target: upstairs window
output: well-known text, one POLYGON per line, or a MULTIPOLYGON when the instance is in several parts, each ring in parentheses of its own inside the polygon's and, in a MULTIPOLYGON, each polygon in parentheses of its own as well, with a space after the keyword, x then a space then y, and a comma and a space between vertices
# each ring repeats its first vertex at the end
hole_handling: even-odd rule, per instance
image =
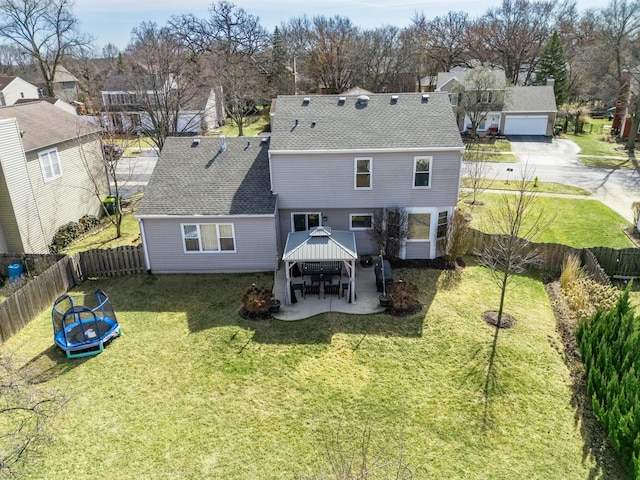
POLYGON ((354 189, 372 189, 372 158, 355 158, 355 170, 354 189))
POLYGON ((481 103, 490 103, 492 100, 492 92, 488 91, 483 91, 485 92, 481 92, 481 103))
POLYGON ((414 157, 414 171, 413 188, 430 188, 430 172, 432 157, 414 157))
POLYGON ((449 93, 449 100, 451 105, 453 106, 457 106, 458 104, 458 93, 449 93))
POLYGON ((62 176, 62 172, 57 150, 55 148, 50 150, 39 152, 38 155, 43 176, 44 182, 49 182, 62 176))

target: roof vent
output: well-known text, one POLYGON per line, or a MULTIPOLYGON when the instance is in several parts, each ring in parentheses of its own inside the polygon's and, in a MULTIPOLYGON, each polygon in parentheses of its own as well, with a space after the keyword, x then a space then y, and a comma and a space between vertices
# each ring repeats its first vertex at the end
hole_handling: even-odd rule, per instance
POLYGON ((422 97, 422 101, 423 103, 427 103, 429 100, 429 94, 423 94, 422 97))
POLYGON ((310 230, 309 235, 311 237, 324 237, 331 236, 331 227, 320 226, 314 228, 310 230))
POLYGON ((192 148, 198 147, 200 143, 200 139, 198 138, 194 138, 191 145, 192 148))
POLYGON ((303 105, 308 105, 310 102, 310 97, 304 97, 303 100, 303 105))
POLYGON ((357 103, 364 106, 368 105, 368 103, 370 99, 370 97, 366 95, 359 95, 357 98, 357 103))
POLYGON ((222 152, 226 151, 227 146, 226 143, 226 137, 223 135, 221 135, 220 138, 222 142, 220 148, 220 152, 222 152))
POLYGON ((316 124, 316 122, 314 121, 312 122, 311 123, 311 128, 315 128, 316 124))
POLYGON ((343 97, 339 97, 338 101, 338 105, 344 105, 346 101, 346 97, 342 96, 343 97))
POLYGON ((397 103, 399 98, 398 95, 392 95, 391 98, 391 102, 392 104, 396 104, 397 103))
POLYGON ((250 140, 249 142, 248 140, 245 148, 245 150, 246 150, 250 148, 251 144, 250 140))
POLYGON ((265 144, 269 141, 269 137, 265 137, 267 136, 261 138, 261 144, 265 144))

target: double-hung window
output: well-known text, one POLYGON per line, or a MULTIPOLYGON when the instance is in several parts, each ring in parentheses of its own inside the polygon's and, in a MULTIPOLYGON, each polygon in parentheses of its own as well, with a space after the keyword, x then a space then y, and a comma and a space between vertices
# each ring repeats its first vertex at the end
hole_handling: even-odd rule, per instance
POLYGON ((53 149, 39 152, 38 155, 43 177, 45 183, 53 180, 62 176, 62 172, 57 149, 53 149))
POLYGON ((182 229, 184 248, 185 252, 235 252, 235 240, 233 224, 220 224, 208 223, 206 224, 183 224, 182 229))
POLYGON ((446 237, 448 228, 448 211, 443 211, 438 213, 437 238, 438 239, 442 239, 446 237))
POLYGON ((413 185, 413 188, 430 188, 431 173, 431 169, 432 157, 415 157, 414 160, 413 185))
POLYGON ((355 172, 354 185, 354 189, 372 189, 372 158, 355 158, 354 165, 355 172))

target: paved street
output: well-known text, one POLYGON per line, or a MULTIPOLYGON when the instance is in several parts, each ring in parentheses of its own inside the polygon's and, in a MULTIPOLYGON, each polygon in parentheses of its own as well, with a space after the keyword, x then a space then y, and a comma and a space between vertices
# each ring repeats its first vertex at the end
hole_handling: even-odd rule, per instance
POLYGON ((633 218, 631 204, 635 201, 640 201, 640 169, 614 168, 603 168, 585 167, 578 159, 579 148, 574 142, 564 139, 542 139, 535 137, 510 137, 513 152, 520 158, 520 163, 490 163, 491 177, 503 180, 516 178, 523 165, 527 165, 532 169, 542 182, 557 182, 577 186, 592 192, 591 198, 598 199, 631 222, 633 218), (512 168, 514 172, 508 172, 506 168, 512 168))

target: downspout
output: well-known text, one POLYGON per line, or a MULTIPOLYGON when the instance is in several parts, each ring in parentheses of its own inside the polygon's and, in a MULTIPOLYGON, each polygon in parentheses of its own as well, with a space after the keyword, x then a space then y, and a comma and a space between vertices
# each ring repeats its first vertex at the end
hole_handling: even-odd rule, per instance
POLYGON ((151 267, 150 260, 148 252, 146 237, 144 226, 143 219, 139 218, 138 221, 141 234, 141 238, 142 242, 146 268, 147 273, 150 274, 151 272, 151 267))

